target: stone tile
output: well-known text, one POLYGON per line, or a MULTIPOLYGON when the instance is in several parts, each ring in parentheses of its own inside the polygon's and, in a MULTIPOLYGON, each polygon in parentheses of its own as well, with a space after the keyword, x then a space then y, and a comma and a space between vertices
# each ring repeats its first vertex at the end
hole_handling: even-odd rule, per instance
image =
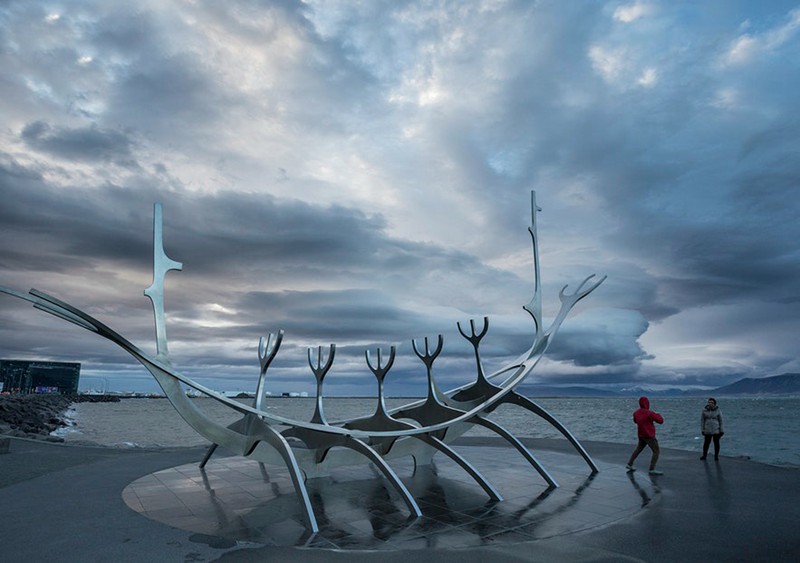
POLYGON ((245 458, 217 458, 202 471, 194 463, 160 471, 131 483, 122 494, 128 506, 146 516, 175 527, 231 539, 278 546, 300 546, 313 549, 376 550, 458 548, 519 543, 604 525, 641 510, 644 499, 656 494, 651 483, 630 478, 619 466, 603 464, 599 474, 592 475, 581 457, 553 452, 537 452, 537 458, 562 487, 550 488, 524 458, 497 447, 468 446, 458 449, 504 497, 504 502, 492 501, 478 484, 460 467, 447 458, 417 470, 408 462, 392 464, 424 513, 422 518, 410 518, 406 505, 388 481, 371 466, 337 467, 330 476, 307 481, 308 493, 321 530, 317 535, 307 532, 293 485, 285 468, 261 465, 245 458))

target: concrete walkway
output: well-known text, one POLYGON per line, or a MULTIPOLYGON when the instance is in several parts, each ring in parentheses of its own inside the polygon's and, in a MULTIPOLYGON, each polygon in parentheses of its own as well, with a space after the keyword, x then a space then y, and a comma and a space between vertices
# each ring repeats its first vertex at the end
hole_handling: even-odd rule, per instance
MULTIPOLYGON (((477 543, 473 534, 465 534, 468 546, 449 540, 446 546, 431 541, 432 548, 394 549, 382 543, 382 549, 345 548, 322 541, 304 543, 308 546, 272 545, 235 536, 233 532, 217 535, 169 526, 130 508, 131 485, 154 473, 182 466, 193 467, 203 454, 202 448, 149 451, 69 446, 13 439, 9 453, 0 455, 0 504, 6 513, 0 528, 0 553, 6 562, 165 561, 169 562, 208 561, 242 562, 249 561, 437 561, 466 563, 477 561, 800 561, 800 471, 723 457, 719 462, 699 460, 697 453, 663 449, 659 467, 666 475, 650 478, 646 474, 647 451, 639 460, 641 470, 629 476, 622 467, 632 446, 588 442, 584 444, 601 467, 601 475, 590 483, 591 494, 579 492, 580 503, 567 500, 581 487, 572 476, 586 473, 586 466, 564 440, 526 440, 563 487, 545 502, 569 506, 548 516, 540 505, 544 519, 561 519, 554 533, 528 539, 521 531, 500 541, 487 537, 477 543), (608 514, 606 499, 625 491, 619 509, 630 511, 618 519, 587 517, 587 513, 608 514), (638 496, 640 507, 630 510, 630 495, 638 496)), ((483 455, 496 451, 498 461, 510 460, 515 452, 494 439, 464 438, 457 445, 483 455)), ((485 476, 505 493, 502 478, 485 470, 485 476)), ((536 493, 534 481, 526 494, 536 493)), ((505 494, 509 507, 516 501, 505 494)))

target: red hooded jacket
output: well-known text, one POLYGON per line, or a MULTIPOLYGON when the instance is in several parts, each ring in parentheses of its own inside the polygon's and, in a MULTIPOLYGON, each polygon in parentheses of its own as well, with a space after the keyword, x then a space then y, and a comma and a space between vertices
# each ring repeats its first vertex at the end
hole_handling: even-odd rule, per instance
POLYGON ((633 421, 637 424, 638 438, 655 438, 656 434, 654 423, 663 424, 663 417, 659 414, 648 409, 650 405, 648 398, 643 396, 639 400, 640 408, 633 413, 633 421))

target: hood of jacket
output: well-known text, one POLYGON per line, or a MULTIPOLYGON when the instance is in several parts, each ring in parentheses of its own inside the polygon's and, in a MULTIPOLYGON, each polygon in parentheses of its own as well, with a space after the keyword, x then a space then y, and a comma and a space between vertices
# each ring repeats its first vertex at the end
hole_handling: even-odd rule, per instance
POLYGON ((650 404, 648 398, 644 396, 643 396, 639 398, 639 403, 640 407, 645 409, 649 409, 650 404))

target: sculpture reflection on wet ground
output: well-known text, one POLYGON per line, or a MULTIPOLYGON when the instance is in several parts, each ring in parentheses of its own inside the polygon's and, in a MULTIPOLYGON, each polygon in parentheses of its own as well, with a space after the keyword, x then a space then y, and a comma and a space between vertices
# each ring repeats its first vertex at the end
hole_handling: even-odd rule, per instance
POLYGON ((475 382, 443 393, 433 377, 433 366, 442 349, 444 340, 440 334, 432 351, 429 339, 411 341, 414 351, 427 370, 427 397, 394 410, 386 410, 383 383, 395 361, 396 349, 391 347, 387 358, 379 348, 374 357, 366 350, 367 365, 378 381, 378 398, 373 416, 330 424, 323 411, 323 382, 335 359, 335 345, 308 351, 308 361, 317 384, 316 410, 309 422, 293 420, 265 411, 262 407, 267 372, 282 343, 283 330, 260 340, 258 351, 260 369, 254 406, 249 406, 226 397, 173 370, 169 356, 164 305, 164 279, 169 270, 180 270, 183 265, 168 258, 163 248, 162 206, 155 204, 154 223, 154 273, 152 285, 144 291, 154 307, 157 355, 148 355, 112 329, 86 313, 41 291, 31 289, 27 294, 0 286, 0 291, 32 302, 35 307, 96 333, 120 346, 149 370, 183 419, 213 444, 200 466, 205 466, 217 445, 237 454, 263 463, 285 465, 309 531, 318 532, 319 526, 304 480, 328 475, 334 467, 372 463, 400 497, 413 518, 423 515, 423 509, 387 461, 410 457, 416 466, 428 465, 438 452, 450 459, 478 485, 493 502, 503 500, 499 491, 465 458, 448 445, 475 425, 487 428, 508 442, 552 489, 559 485, 532 453, 516 437, 486 416, 503 403, 522 407, 557 428, 583 458, 593 474, 599 469, 577 439, 550 413, 515 390, 541 359, 570 310, 606 279, 593 280, 594 275, 588 277, 570 294, 565 286, 560 293, 561 308, 547 329, 543 326, 536 215, 539 210, 532 191, 530 232, 533 248, 535 285, 533 298, 524 308, 534 320, 534 332, 531 347, 514 361, 486 376, 483 369, 479 347, 490 326, 486 317, 479 328, 472 319, 467 330, 458 322, 458 331, 473 346, 477 375, 475 382), (207 417, 185 393, 184 385, 223 403, 243 416, 226 428, 207 417))
MULTIPOLYGON (((330 476, 308 481, 309 496, 320 528, 314 535, 304 527, 288 473, 284 468, 266 466, 239 456, 219 457, 202 470, 195 464, 179 465, 151 473, 128 484, 121 496, 131 509, 152 520, 195 533, 195 541, 245 543, 255 550, 250 559, 257 560, 258 545, 349 551, 395 551, 513 545, 603 527, 635 515, 657 495, 656 484, 626 473, 619 466, 598 460, 601 473, 587 473, 582 459, 551 441, 530 440, 525 442, 559 450, 540 449, 538 456, 559 476, 560 488, 549 487, 536 473, 525 470, 528 462, 521 456, 504 454, 508 448, 498 439, 487 437, 464 437, 455 444, 459 451, 487 472, 504 489, 504 502, 491 501, 460 467, 450 462, 416 468, 410 456, 391 463, 423 510, 423 517, 410 518, 403 502, 389 492, 373 467, 364 464, 332 469, 330 476)), ((263 552, 265 561, 275 558, 274 552, 263 552)))

